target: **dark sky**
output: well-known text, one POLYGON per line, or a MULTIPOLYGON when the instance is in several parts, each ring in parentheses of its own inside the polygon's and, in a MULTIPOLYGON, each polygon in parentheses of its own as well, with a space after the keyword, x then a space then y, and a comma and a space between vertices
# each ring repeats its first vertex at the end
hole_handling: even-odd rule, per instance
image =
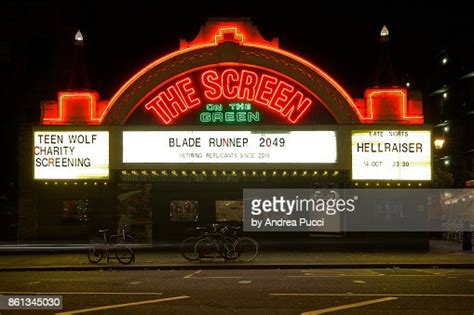
POLYGON ((355 97, 361 97, 364 88, 373 83, 378 53, 378 38, 381 27, 386 24, 391 32, 390 41, 392 60, 400 80, 407 72, 415 75, 414 81, 422 79, 422 67, 451 42, 463 37, 472 47, 473 41, 473 14, 466 1, 446 1, 437 5, 429 1, 285 1, 182 1, 46 1, 6 2, 3 23, 8 23, 10 36, 25 38, 24 46, 13 53, 25 54, 26 62, 30 64, 36 79, 27 83, 32 84, 50 82, 41 90, 46 93, 45 98, 54 96, 55 89, 63 87, 70 68, 72 41, 75 32, 79 27, 85 36, 87 53, 87 63, 91 84, 105 98, 109 98, 118 87, 134 73, 149 62, 177 48, 179 38, 192 39, 208 17, 237 16, 251 17, 262 34, 267 38, 278 37, 282 48, 289 50, 312 61, 334 77, 355 97))
POLYGON ((404 84, 408 77, 414 89, 424 89, 430 76, 429 64, 439 63, 439 53, 454 44, 469 48, 471 63, 474 52, 474 20, 472 11, 466 1, 451 0, 436 4, 431 1, 285 1, 241 1, 237 0, 203 1, 170 0, 166 1, 134 0, 70 1, 56 0, 20 1, 0 0, 0 87, 4 90, 0 94, 5 103, 14 104, 7 107, 4 117, 8 124, 12 115, 20 121, 39 122, 41 100, 56 100, 58 90, 66 89, 72 72, 74 35, 79 28, 85 37, 85 59, 91 88, 97 90, 103 99, 109 99, 131 76, 150 62, 178 48, 180 38, 192 40, 208 17, 250 17, 263 36, 269 39, 279 37, 280 47, 310 60, 332 76, 355 98, 362 97, 364 90, 374 84, 379 48, 379 34, 384 23, 389 27, 391 59, 400 84, 404 84))

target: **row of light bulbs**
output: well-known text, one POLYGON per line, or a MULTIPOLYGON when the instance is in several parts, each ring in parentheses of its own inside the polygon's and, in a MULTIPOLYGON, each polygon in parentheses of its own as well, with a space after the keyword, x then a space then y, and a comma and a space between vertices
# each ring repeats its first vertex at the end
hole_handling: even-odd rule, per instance
MULTIPOLYGON (((378 183, 370 182, 372 183, 366 182, 365 184, 363 183, 356 182, 353 184, 357 187, 380 187, 384 186, 389 187, 401 187, 402 185, 402 183, 398 182, 399 183, 388 183, 390 182, 384 183, 378 183)), ((403 186, 412 187, 417 187, 415 186, 421 187, 422 185, 422 183, 412 183, 408 182, 410 183, 404 183, 403 182, 403 186)))
POLYGON ((214 170, 210 171, 204 170, 200 171, 192 170, 189 171, 185 170, 165 170, 159 171, 155 170, 151 171, 143 170, 142 171, 132 170, 130 171, 124 170, 120 173, 123 175, 146 176, 215 176, 316 176, 320 175, 325 176, 337 176, 339 173, 339 171, 310 171, 306 170, 302 171, 274 171, 270 170, 258 171, 245 171, 247 170, 238 171, 234 170, 230 171, 222 170, 223 171, 214 170))
POLYGON ((63 186, 73 185, 75 186, 82 185, 86 186, 90 184, 91 185, 97 186, 101 184, 105 186, 109 185, 108 184, 107 182, 86 182, 88 181, 80 182, 70 182, 66 181, 60 182, 54 181, 56 182, 49 182, 45 181, 44 184, 45 185, 65 185, 63 186))

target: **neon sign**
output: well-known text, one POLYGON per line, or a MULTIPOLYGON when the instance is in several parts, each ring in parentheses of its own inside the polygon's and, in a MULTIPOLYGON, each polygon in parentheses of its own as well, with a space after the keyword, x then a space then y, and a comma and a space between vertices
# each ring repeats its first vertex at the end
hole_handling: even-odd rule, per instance
MULTIPOLYGON (((207 70, 200 69, 170 81, 166 84, 157 88, 145 101, 145 108, 154 114, 163 124, 171 124, 181 115, 203 104, 216 103, 225 103, 252 102, 255 106, 267 109, 284 118, 290 123, 296 123, 315 102, 314 98, 302 87, 282 76, 266 70, 243 66, 218 66, 207 70)), ((255 116, 248 113, 241 114, 227 114, 230 120, 232 115, 249 120, 258 121, 255 116)), ((204 119, 208 121, 209 115, 204 114, 204 119)), ((215 117, 221 117, 218 113, 215 117)))
POLYGON ((235 123, 245 123, 260 122, 260 112, 252 110, 252 104, 248 103, 239 102, 237 103, 231 103, 226 106, 222 104, 206 104, 206 108, 205 111, 201 112, 199 116, 200 122, 204 124, 215 123, 226 123, 230 124, 235 123))

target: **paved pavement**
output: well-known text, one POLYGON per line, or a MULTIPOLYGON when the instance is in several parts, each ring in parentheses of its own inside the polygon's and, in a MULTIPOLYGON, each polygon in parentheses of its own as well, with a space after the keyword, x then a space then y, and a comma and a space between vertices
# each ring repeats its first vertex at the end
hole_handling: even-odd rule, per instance
POLYGON ((172 251, 155 249, 144 251, 138 251, 136 255, 136 261, 133 265, 124 266, 113 260, 108 264, 104 262, 94 266, 88 262, 86 252, 50 252, 24 253, 0 252, 0 270, 23 270, 27 269, 36 270, 86 270, 102 268, 155 269, 208 269, 275 268, 329 268, 333 267, 342 268, 362 268, 391 267, 396 266, 408 268, 439 267, 474 268, 474 252, 463 252, 459 243, 436 241, 430 251, 315 251, 293 250, 261 250, 256 260, 251 263, 215 261, 211 263, 207 261, 199 263, 186 261, 177 250, 172 251))
MULTIPOLYGON (((385 313, 396 314, 474 314, 474 271, 459 269, 406 269, 388 268, 384 269, 330 269, 254 270, 194 270, 144 271, 34 272, 6 272, 1 275, 1 294, 17 295, 22 294, 49 294, 62 295, 64 302, 64 310, 52 311, 36 311, 35 314, 65 313, 70 314, 84 313, 105 314, 246 314, 375 314, 385 313)), ((7 311, 0 311, 2 315, 11 313, 7 311)))

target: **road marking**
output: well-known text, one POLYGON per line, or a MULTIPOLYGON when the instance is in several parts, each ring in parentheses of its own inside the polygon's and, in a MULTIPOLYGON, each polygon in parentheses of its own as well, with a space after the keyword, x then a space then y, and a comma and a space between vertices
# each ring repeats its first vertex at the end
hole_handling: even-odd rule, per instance
POLYGON ((120 308, 140 305, 157 303, 176 300, 185 299, 190 298, 190 296, 177 296, 175 297, 163 298, 159 299, 147 300, 143 301, 135 302, 120 304, 109 305, 77 310, 69 311, 66 312, 56 313, 56 315, 65 315, 83 313, 101 310, 120 308))
POLYGON ((360 280, 354 280, 351 282, 358 284, 364 284, 367 282, 360 280))
POLYGON ((370 300, 362 302, 343 305, 331 307, 302 313, 302 315, 314 315, 321 314, 338 311, 343 310, 360 307, 369 305, 379 303, 385 302, 398 299, 399 298, 393 297, 387 297, 383 298, 371 300, 370 300))
POLYGON ((286 277, 293 278, 320 278, 333 277, 331 278, 338 277, 342 277, 338 275, 308 275, 292 276, 291 275, 286 277))
POLYGON ((242 280, 237 283, 241 284, 249 284, 253 281, 249 280, 242 280))
POLYGON ((134 285, 140 284, 143 282, 139 281, 132 281, 134 282, 129 282, 129 284, 134 285))
POLYGON ((207 276, 203 277, 199 277, 196 279, 240 279, 243 277, 241 276, 207 276))
POLYGON ((188 279, 193 277, 193 275, 198 274, 203 270, 198 270, 194 272, 183 277, 184 279, 188 279))
POLYGON ((0 294, 9 295, 163 295, 163 293, 155 292, 30 292, 20 291, 16 291, 14 292, 0 292, 0 294))
POLYGON ((374 297, 474 297, 474 294, 393 294, 365 293, 367 294, 362 293, 358 294, 354 293, 270 293, 269 296, 304 296, 327 297, 348 297, 352 296, 369 297, 373 296, 374 297))
POLYGON ((310 275, 309 274, 305 275, 290 275, 286 277, 291 278, 302 278, 323 277, 379 277, 383 276, 390 277, 439 277, 443 275, 437 274, 422 274, 418 275, 410 274, 372 274, 374 275, 368 274, 352 274, 354 275, 346 274, 330 275, 318 274, 314 274, 310 275))

